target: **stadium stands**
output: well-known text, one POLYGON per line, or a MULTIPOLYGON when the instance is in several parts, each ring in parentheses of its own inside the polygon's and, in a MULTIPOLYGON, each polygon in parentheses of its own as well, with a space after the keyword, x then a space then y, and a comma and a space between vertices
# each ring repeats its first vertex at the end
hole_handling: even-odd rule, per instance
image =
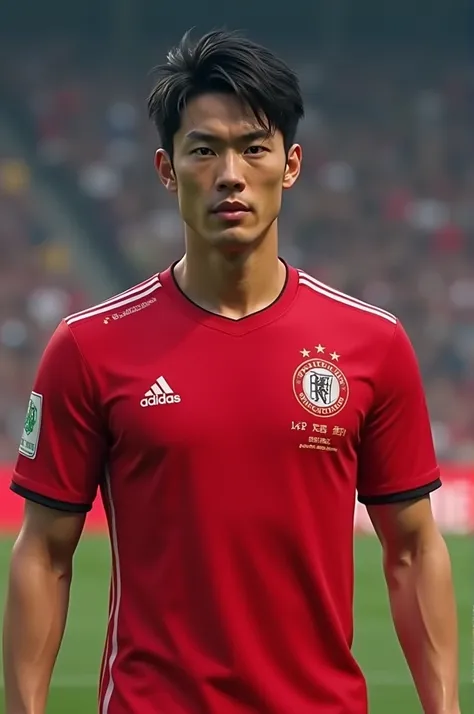
POLYGON ((61 238, 48 229, 48 221, 43 207, 32 189, 30 172, 26 163, 0 141, 0 463, 11 461, 15 454, 24 419, 25 408, 39 358, 52 331, 63 315, 84 304, 84 299, 77 287, 72 271, 67 248, 61 238))
MULTIPOLYGON (((398 314, 414 342, 424 375, 437 449, 441 458, 466 463, 474 459, 474 139, 474 98, 467 66, 450 67, 435 79, 398 63, 394 66, 357 64, 331 69, 301 65, 308 102, 308 115, 300 132, 305 151, 304 172, 299 187, 286 196, 281 228, 283 256, 331 285, 398 314)), ((114 66, 93 67, 65 64, 69 70, 57 73, 58 54, 44 51, 41 62, 15 58, 17 86, 36 125, 37 155, 46 164, 67 165, 76 176, 77 188, 94 202, 113 230, 117 246, 141 275, 161 269, 182 252, 182 227, 173 202, 159 186, 153 172, 152 154, 157 140, 147 120, 145 99, 151 80, 145 72, 118 77, 114 66)), ((0 462, 14 453, 35 362, 57 317, 68 312, 72 279, 66 252, 56 237, 50 240, 28 183, 28 167, 4 155, 0 174, 0 462)))

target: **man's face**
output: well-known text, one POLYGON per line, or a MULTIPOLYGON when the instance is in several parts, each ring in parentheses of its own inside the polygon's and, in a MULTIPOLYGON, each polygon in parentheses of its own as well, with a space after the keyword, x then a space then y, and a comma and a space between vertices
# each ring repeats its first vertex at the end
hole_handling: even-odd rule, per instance
POLYGON ((283 189, 291 187, 299 176, 302 149, 296 144, 285 156, 283 138, 280 132, 270 135, 261 128, 253 115, 233 95, 219 94, 206 94, 191 100, 182 115, 181 127, 174 139, 173 168, 164 150, 157 151, 156 165, 161 179, 168 189, 177 193, 180 211, 189 233, 213 245, 238 251, 259 240, 274 222, 280 212, 283 189))

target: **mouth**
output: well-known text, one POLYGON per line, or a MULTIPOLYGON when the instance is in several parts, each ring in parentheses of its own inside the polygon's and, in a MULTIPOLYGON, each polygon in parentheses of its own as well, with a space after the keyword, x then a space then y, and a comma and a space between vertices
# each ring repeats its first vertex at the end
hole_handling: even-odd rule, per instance
POLYGON ((236 202, 225 201, 212 210, 212 213, 224 221, 234 222, 242 220, 247 215, 250 213, 249 207, 242 203, 236 202))

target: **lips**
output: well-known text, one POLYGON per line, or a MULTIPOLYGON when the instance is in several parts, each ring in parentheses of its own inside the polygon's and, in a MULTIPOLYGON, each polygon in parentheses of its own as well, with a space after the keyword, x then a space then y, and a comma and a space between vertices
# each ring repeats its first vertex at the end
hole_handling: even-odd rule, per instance
POLYGON ((250 211, 249 207, 245 204, 239 201, 223 201, 213 209, 212 213, 217 216, 222 220, 229 222, 234 222, 243 220, 250 211))
POLYGON ((250 210, 247 205, 241 202, 237 201, 224 201, 216 206, 213 210, 214 213, 234 213, 247 212, 250 210))

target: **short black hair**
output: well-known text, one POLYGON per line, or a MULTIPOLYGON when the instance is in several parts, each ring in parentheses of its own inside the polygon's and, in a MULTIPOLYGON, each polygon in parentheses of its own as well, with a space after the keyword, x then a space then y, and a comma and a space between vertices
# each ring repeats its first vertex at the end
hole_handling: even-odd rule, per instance
POLYGON ((148 111, 157 128, 163 147, 172 158, 173 152, 173 139, 180 126, 182 113, 188 100, 205 93, 230 93, 238 97, 253 113, 261 126, 272 133, 278 130, 282 133, 286 152, 294 142, 299 121, 304 115, 304 106, 297 75, 288 65, 269 50, 234 32, 217 30, 208 33, 194 43, 191 38, 191 30, 187 32, 176 47, 169 51, 166 63, 157 67, 158 79, 148 99, 148 111))

